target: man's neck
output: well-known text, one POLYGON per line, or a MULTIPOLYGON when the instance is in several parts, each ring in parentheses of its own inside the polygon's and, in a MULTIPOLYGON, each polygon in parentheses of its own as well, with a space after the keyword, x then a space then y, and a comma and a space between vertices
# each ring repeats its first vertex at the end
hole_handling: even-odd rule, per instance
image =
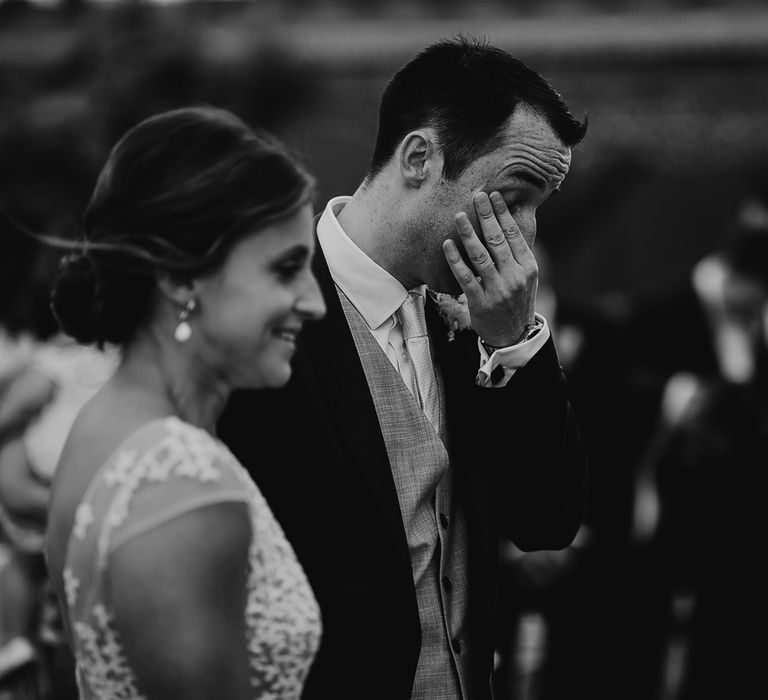
POLYGON ((399 223, 400 210, 392 198, 381 192, 381 188, 368 185, 361 185, 351 199, 337 215, 337 220, 347 236, 375 262, 395 277, 408 290, 413 284, 412 275, 403 268, 403 261, 407 261, 409 256, 403 256, 402 251, 410 246, 403 228, 399 223))

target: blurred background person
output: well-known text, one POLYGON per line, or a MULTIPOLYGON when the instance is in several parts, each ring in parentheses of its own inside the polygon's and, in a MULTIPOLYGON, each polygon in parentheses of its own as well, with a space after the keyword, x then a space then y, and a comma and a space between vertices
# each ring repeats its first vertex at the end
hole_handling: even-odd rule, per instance
POLYGON ((709 339, 701 339, 716 360, 716 371, 707 373, 683 372, 671 376, 665 391, 658 431, 646 457, 646 489, 654 489, 653 522, 643 527, 656 550, 668 584, 668 608, 671 625, 667 643, 664 681, 665 697, 689 700, 708 696, 741 697, 765 693, 759 646, 753 642, 755 631, 765 624, 763 597, 766 580, 759 554, 767 524, 762 499, 766 484, 764 465, 768 459, 768 234, 768 219, 750 206, 742 206, 721 247, 695 265, 692 278, 709 339))
MULTIPOLYGON (((564 361, 590 455, 591 483, 587 523, 572 547, 562 553, 510 553, 506 596, 517 620, 516 636, 506 655, 511 675, 501 674, 508 697, 558 698, 569 692, 594 698, 699 698, 716 688, 724 695, 747 689, 757 666, 746 638, 760 608, 755 582, 762 581, 754 554, 765 526, 753 494, 762 492, 762 471, 758 466, 765 458, 765 314, 768 292, 768 211, 758 197, 746 197, 716 248, 696 262, 678 284, 650 295, 614 297, 609 305, 574 308, 560 297, 553 329, 563 335, 564 361), (735 569, 717 557, 740 563, 735 569)), ((554 281, 543 266, 545 289, 554 281)), ((557 297, 545 291, 542 300, 557 297)), ((538 250, 542 262, 550 258, 538 250)))
POLYGON ((39 244, 20 233, 17 226, 0 212, 0 239, 5 253, 0 257, 0 444, 7 437, 18 433, 37 413, 47 398, 43 390, 23 411, 15 410, 6 415, 3 409, 2 397, 31 361, 36 341, 46 339, 55 333, 57 327, 49 308, 48 293, 50 272, 50 259, 46 260, 41 252, 39 244))
POLYGON ((578 412, 590 463, 590 473, 587 517, 572 546, 560 552, 521 552, 504 545, 501 559, 506 562, 501 584, 505 605, 501 629, 497 696, 517 700, 555 700, 567 696, 611 699, 617 697, 645 700, 656 697, 666 623, 662 588, 655 580, 656 568, 649 565, 647 551, 632 540, 632 523, 638 455, 645 449, 647 438, 642 426, 655 421, 656 407, 633 380, 636 369, 625 343, 625 328, 613 311, 598 304, 577 307, 559 292, 556 264, 544 240, 537 240, 536 254, 541 274, 537 305, 549 319, 578 412))
MULTIPOLYGON (((19 336, 27 339, 24 365, 19 367, 0 395, 0 530, 5 550, 0 577, 0 685, 44 696, 58 687, 58 697, 65 698, 66 679, 56 677, 55 668, 63 641, 57 606, 52 597, 43 556, 43 547, 51 482, 64 443, 77 413, 109 377, 116 363, 115 352, 82 346, 60 332, 50 309, 50 279, 55 273, 56 259, 50 250, 35 243, 36 260, 14 297, 19 307, 9 314, 9 324, 19 336)), ((22 238, 24 234, 17 231, 6 240, 22 238)))

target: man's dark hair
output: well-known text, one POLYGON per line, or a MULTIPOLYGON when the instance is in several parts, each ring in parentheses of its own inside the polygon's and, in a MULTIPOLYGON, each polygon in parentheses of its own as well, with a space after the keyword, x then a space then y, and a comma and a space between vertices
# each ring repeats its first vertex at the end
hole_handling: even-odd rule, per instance
POLYGON ((581 122, 574 117, 561 97, 542 76, 505 51, 480 40, 462 35, 452 40, 442 40, 427 47, 395 73, 385 90, 380 103, 377 138, 367 177, 371 180, 392 157, 401 141, 410 131, 427 126, 434 128, 444 157, 443 176, 450 180, 457 178, 473 161, 498 147, 501 127, 521 102, 530 106, 545 119, 565 145, 572 146, 580 142, 586 133, 587 121, 581 122))

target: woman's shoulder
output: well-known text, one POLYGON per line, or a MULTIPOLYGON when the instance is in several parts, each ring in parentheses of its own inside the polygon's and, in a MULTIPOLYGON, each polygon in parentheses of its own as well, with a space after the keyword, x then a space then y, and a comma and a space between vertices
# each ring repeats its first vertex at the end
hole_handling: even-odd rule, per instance
POLYGON ((180 480, 191 483, 204 484, 228 483, 241 478, 241 468, 227 448, 220 441, 205 430, 186 422, 174 415, 154 419, 138 427, 122 440, 106 459, 94 478, 108 487, 137 489, 145 486, 180 480))
POLYGON ((67 536, 55 543, 54 579, 65 597, 72 619, 88 619, 94 603, 103 602, 109 605, 154 595, 152 589, 160 579, 174 591, 192 579, 215 576, 209 569, 224 570, 223 557, 246 559, 251 539, 250 494, 236 478, 227 451, 207 432, 172 416, 152 419, 132 431, 112 452, 92 477, 73 513, 67 536))
MULTIPOLYGON (((222 444, 207 432, 171 415, 146 422, 125 437, 95 471, 91 468, 88 480, 68 485, 69 493, 64 503, 55 502, 48 528, 57 523, 64 530, 48 542, 57 553, 55 562, 64 567, 64 559, 79 572, 95 564, 101 570, 113 553, 138 537, 152 535, 153 540, 167 536, 170 531, 162 526, 184 518, 187 525, 195 521, 208 522, 213 518, 223 517, 221 506, 249 507, 254 496, 247 486, 242 469, 222 444)), ((189 531, 183 528, 176 535, 189 531)))
POLYGON ((108 524, 114 536, 121 531, 133 533, 136 527, 145 528, 154 521, 199 508, 207 503, 247 500, 248 490, 244 471, 221 442, 206 431, 173 416, 162 416, 146 421, 127 431, 118 440, 112 435, 97 437, 82 424, 66 449, 67 453, 56 474, 50 512, 51 524, 58 523, 50 545, 66 551, 70 539, 62 533, 69 532, 76 540, 93 526, 100 530, 108 524), (101 445, 92 444, 94 440, 102 440, 101 445))

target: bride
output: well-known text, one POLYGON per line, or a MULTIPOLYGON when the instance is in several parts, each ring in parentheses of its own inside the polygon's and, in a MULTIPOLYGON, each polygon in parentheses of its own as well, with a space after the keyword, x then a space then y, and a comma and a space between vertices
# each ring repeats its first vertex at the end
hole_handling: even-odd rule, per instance
MULTIPOLYGON (((322 317, 326 309, 309 265, 314 248, 312 221, 313 180, 270 135, 250 129, 230 113, 212 108, 188 108, 157 114, 134 127, 116 144, 103 168, 85 214, 83 238, 62 261, 52 304, 63 330, 82 343, 121 347, 121 360, 113 376, 77 416, 55 473, 46 536, 46 557, 65 620, 68 640, 75 657, 82 699, 298 698, 319 644, 321 628, 318 606, 299 562, 255 484, 214 433, 214 424, 233 388, 277 388, 288 382, 298 334, 304 322, 322 317)), ((271 440, 253 425, 253 441, 271 440)))

